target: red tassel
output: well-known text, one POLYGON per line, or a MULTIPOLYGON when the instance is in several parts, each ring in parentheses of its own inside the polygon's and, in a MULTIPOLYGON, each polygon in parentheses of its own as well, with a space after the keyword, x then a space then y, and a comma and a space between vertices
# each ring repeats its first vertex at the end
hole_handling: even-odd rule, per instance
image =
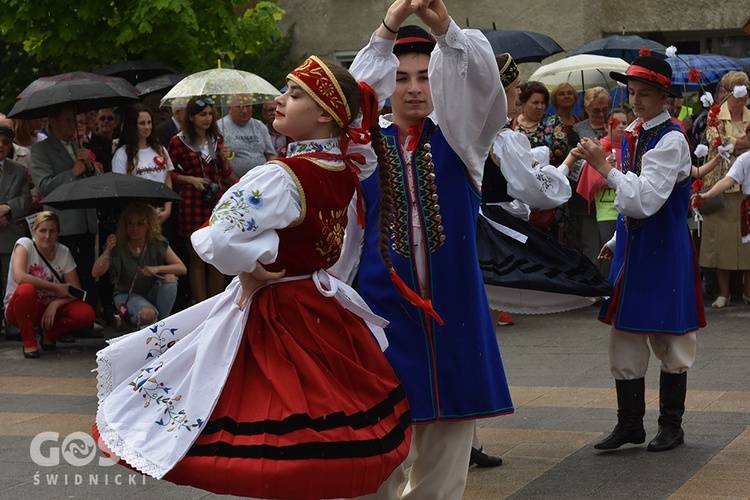
POLYGON ((428 315, 432 317, 440 326, 444 326, 444 321, 433 308, 430 300, 425 300, 420 297, 411 289, 406 284, 393 269, 390 272, 390 277, 402 296, 408 300, 411 304, 423 310, 428 315))

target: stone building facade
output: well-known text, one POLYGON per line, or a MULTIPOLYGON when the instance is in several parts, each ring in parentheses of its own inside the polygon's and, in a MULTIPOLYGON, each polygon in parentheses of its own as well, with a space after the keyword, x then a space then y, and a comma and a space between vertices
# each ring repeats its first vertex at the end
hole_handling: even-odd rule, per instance
MULTIPOLYGON (((446 0, 446 4, 455 21, 462 27, 530 30, 550 35, 568 52, 591 40, 618 33, 635 34, 669 45, 675 45, 680 53, 713 53, 739 57, 750 57, 750 36, 742 31, 750 15, 750 4, 745 0, 721 3, 714 0, 676 0, 671 2, 659 0, 541 0, 522 2, 491 0, 446 0)), ((294 23, 295 29, 294 56, 302 57, 308 54, 315 54, 333 58, 346 65, 358 50, 366 44, 372 31, 377 27, 391 1, 387 0, 279 0, 278 5, 287 11, 280 24, 284 30, 294 23)), ((523 68, 525 75, 539 66, 532 63, 523 68)), ((560 54, 544 61, 549 62, 566 54, 560 54)))

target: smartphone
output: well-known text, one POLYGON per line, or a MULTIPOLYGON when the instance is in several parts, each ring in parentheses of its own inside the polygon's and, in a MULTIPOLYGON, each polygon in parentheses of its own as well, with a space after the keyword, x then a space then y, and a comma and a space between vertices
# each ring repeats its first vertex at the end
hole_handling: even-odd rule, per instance
POLYGON ((69 284, 68 290, 69 294, 74 297, 83 301, 85 301, 87 295, 86 291, 80 288, 70 285, 69 284))

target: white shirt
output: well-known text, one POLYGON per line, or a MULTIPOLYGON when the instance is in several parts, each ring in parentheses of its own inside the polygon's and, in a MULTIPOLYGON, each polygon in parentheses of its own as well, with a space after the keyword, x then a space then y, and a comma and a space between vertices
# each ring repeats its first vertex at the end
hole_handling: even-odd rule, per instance
MULTIPOLYGON (((689 145, 682 131, 670 131, 662 137, 655 147, 643 154, 640 177, 631 171, 626 174, 617 169, 612 169, 607 176, 608 185, 616 191, 614 205, 618 212, 626 216, 641 219, 654 215, 663 205, 671 194, 676 183, 683 180, 690 175, 692 165, 689 145)), ((670 119, 670 114, 664 110, 661 114, 643 124, 643 129, 648 130, 670 119)), ((632 132, 642 120, 638 117, 625 130, 632 132)), ((615 237, 606 244, 610 249, 614 249, 615 237)))
MULTIPOLYGON (((242 272, 253 272, 257 260, 266 265, 275 262, 278 254, 279 238, 276 230, 288 227, 302 216, 302 201, 298 185, 287 170, 279 164, 272 161, 253 168, 246 174, 222 196, 212 214, 210 225, 194 232, 191 236, 193 247, 200 257, 226 275, 236 275, 242 272)), ((316 150, 340 155, 338 138, 290 143, 288 156, 292 157, 305 151, 316 150)), ((362 175, 369 176, 374 170, 377 163, 376 155, 369 144, 350 143, 348 153, 365 155, 366 164, 361 167, 362 175)), ((341 161, 316 160, 329 165, 340 165, 341 161)), ((348 216, 356 221, 356 214, 348 216)))
POLYGON ((747 151, 736 158, 734 163, 726 175, 732 178, 738 183, 743 185, 743 194, 750 195, 750 151, 747 151))
POLYGON ((506 129, 497 135, 493 143, 492 154, 499 164, 503 175, 507 181, 507 193, 512 197, 534 209, 549 209, 557 207, 568 201, 572 193, 571 187, 567 178, 568 168, 564 165, 557 167, 549 164, 549 149, 545 146, 532 149, 528 139, 523 133, 506 129))
MULTIPOLYGON (((447 141, 466 166, 469 177, 476 187, 480 190, 485 161, 494 137, 505 123, 507 114, 507 103, 492 49, 484 35, 479 30, 461 30, 452 19, 445 35, 435 36, 437 43, 430 57, 428 73, 434 110, 428 117, 439 126, 447 141)), ((381 105, 396 90, 396 74, 399 64, 398 57, 392 53, 395 40, 384 39, 372 34, 369 44, 358 53, 349 70, 358 81, 365 81, 375 90, 381 105)), ((331 271, 345 281, 350 281, 356 274, 364 238, 364 231, 357 225, 350 205, 350 217, 341 258, 331 271)), ((387 126, 389 119, 381 119, 381 126, 387 126)), ((425 270, 419 265, 420 282, 425 270)))
MULTIPOLYGON (((618 212, 626 216, 641 219, 652 216, 660 209, 672 192, 675 184, 689 176, 691 171, 691 162, 689 146, 684 134, 679 131, 671 131, 664 135, 654 148, 646 152, 642 157, 640 177, 631 171, 626 174, 617 169, 612 169, 607 176, 608 185, 616 190, 614 205, 618 212)), ((659 115, 643 124, 643 129, 648 130, 670 119, 669 113, 664 111, 659 115)), ((626 131, 632 131, 642 119, 638 118, 627 127, 626 131)))
MULTIPOLYGON (((165 149, 164 154, 160 154, 150 147, 138 151, 136 166, 132 174, 141 177, 158 182, 165 183, 168 172, 174 170, 173 164, 165 149), (157 158, 163 158, 164 162, 157 160, 157 158)), ((112 160, 112 171, 116 173, 127 174, 127 154, 125 146, 121 146, 117 150, 112 160)))
MULTIPOLYGON (((11 259, 11 264, 9 268, 6 292, 4 298, 4 306, 6 310, 10 300, 18 286, 14 278, 12 262, 14 257, 15 250, 18 246, 22 246, 26 251, 28 256, 26 268, 26 273, 43 280, 55 283, 59 282, 34 247, 33 241, 30 238, 24 237, 17 240, 11 259)), ((63 280, 65 275, 77 267, 75 262, 67 247, 59 243, 56 244, 54 259, 50 259, 50 263, 63 280)), ((48 304, 56 298, 56 292, 43 289, 37 289, 39 299, 42 304, 48 304)))

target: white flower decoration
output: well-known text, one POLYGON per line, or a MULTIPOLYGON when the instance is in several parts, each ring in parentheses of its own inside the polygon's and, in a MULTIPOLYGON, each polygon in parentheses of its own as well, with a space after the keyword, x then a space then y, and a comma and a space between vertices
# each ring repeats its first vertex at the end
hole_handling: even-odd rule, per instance
POLYGON ((714 100, 712 94, 708 92, 705 92, 700 98, 700 100, 702 104, 705 108, 709 108, 714 104, 714 100))
POLYGON ((699 144, 696 148, 694 152, 695 156, 698 158, 704 158, 707 156, 708 152, 708 148, 707 146, 703 144, 699 144))
POLYGON ((748 92, 747 87, 743 85, 739 85, 741 86, 735 86, 733 90, 733 96, 736 98, 740 99, 746 96, 748 92))
POLYGON ((730 161, 730 154, 735 146, 733 144, 729 144, 726 146, 722 145, 718 146, 717 151, 718 155, 723 159, 726 161, 730 161))
POLYGON ((677 53, 677 50, 675 46, 668 46, 666 50, 666 55, 669 59, 670 58, 676 57, 677 53))

